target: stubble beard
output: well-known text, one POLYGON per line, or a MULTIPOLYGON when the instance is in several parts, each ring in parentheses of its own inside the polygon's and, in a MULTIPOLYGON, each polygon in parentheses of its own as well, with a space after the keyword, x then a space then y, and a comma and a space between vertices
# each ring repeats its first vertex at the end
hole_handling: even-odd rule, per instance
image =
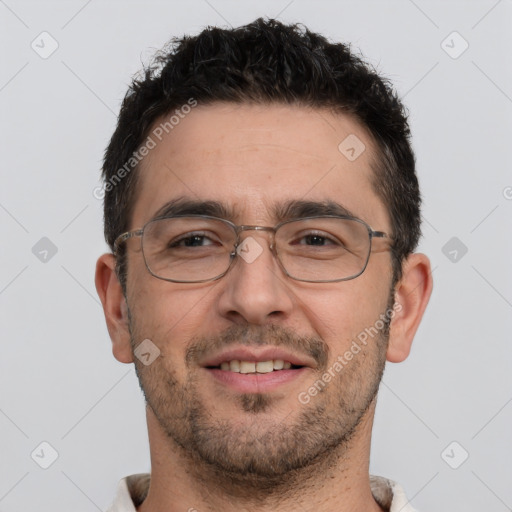
MULTIPOLYGON (((376 398, 385 365, 385 356, 389 335, 387 327, 360 352, 307 404, 301 404, 296 396, 290 397, 297 402, 297 411, 279 422, 272 420, 271 409, 280 406, 270 393, 242 393, 233 405, 241 414, 250 415, 254 421, 244 421, 236 426, 230 421, 213 417, 198 390, 197 372, 190 372, 185 383, 178 382, 172 368, 165 367, 160 357, 147 368, 136 360, 136 370, 145 399, 166 435, 191 462, 190 466, 199 475, 208 473, 219 482, 228 482, 231 488, 235 486, 247 493, 263 488, 267 492, 286 486, 292 480, 317 470, 319 466, 333 466, 348 448, 351 440, 376 398)), ((319 370, 314 379, 319 379, 330 363, 328 346, 320 339, 305 339, 277 326, 261 327, 255 339, 254 330, 237 326, 215 339, 194 340, 189 344, 188 359, 193 359, 197 352, 197 347, 224 346, 228 343, 247 338, 263 344, 302 347, 319 360, 319 370)), ((144 337, 139 336, 134 322, 130 318, 130 330, 133 347, 144 337)))

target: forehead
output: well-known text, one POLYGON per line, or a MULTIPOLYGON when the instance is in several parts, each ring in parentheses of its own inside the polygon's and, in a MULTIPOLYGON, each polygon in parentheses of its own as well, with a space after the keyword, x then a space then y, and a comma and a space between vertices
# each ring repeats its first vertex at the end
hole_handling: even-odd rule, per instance
POLYGON ((386 209, 373 190, 371 183, 373 172, 371 163, 375 158, 374 145, 371 137, 365 128, 348 115, 335 114, 330 111, 283 105, 260 105, 216 103, 208 106, 198 106, 167 123, 169 116, 156 122, 150 134, 152 148, 140 164, 138 186, 131 227, 139 227, 163 210, 166 204, 175 200, 212 201, 223 204, 233 221, 242 223, 275 222, 280 206, 295 201, 302 201, 337 204, 372 225, 378 225, 379 229, 388 225, 386 209))

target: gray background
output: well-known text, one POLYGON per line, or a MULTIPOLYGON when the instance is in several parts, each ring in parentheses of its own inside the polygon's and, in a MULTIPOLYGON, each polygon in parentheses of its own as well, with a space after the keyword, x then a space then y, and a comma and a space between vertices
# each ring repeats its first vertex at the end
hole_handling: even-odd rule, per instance
POLYGON ((512 98, 512 4, 510 0, 349 2, 292 0, 247 2, 216 0, 126 2, 90 0, 24 2, 19 0, 0 0, 0 65, 1 152, 0 225, 1 232, 0 301, 2 352, 0 365, 0 512, 71 510, 75 512, 105 510, 113 497, 117 481, 125 475, 150 470, 143 400, 132 366, 118 363, 111 354, 110 342, 93 282, 95 260, 106 248, 102 236, 102 204, 92 194, 98 185, 102 153, 113 130, 120 102, 132 73, 172 36, 198 32, 206 24, 241 25, 263 15, 303 23, 335 40, 350 42, 394 82, 409 107, 424 201, 424 237, 419 248, 431 257, 435 284, 433 296, 409 359, 401 365, 389 364, 382 384, 374 432, 371 471, 401 481, 414 506, 423 511, 512 511, 512 435, 511 342, 512 273, 511 256, 512 181, 510 149, 512 98), (40 33, 46 30, 60 46, 48 57, 53 41, 40 33), (52 463, 52 449, 40 442, 48 442, 59 456, 47 470, 39 466, 52 463))

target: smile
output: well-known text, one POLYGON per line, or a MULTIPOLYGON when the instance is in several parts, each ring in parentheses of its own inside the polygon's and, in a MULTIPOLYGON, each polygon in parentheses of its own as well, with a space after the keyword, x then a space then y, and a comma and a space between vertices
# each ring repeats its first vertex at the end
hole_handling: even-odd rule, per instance
POLYGON ((247 361, 234 359, 230 361, 224 361, 217 367, 224 371, 227 371, 244 374, 258 373, 263 374, 276 371, 300 368, 300 366, 294 365, 290 362, 279 359, 263 361, 247 361))
POLYGON ((307 355, 300 355, 282 347, 235 346, 206 358, 198 363, 213 381, 220 385, 225 386, 239 393, 254 393, 271 392, 306 375, 316 367, 316 361, 307 355))

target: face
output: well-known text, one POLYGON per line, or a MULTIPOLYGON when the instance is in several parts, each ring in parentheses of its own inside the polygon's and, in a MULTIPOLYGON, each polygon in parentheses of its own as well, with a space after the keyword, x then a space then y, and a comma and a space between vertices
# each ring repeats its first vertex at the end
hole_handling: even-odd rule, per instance
MULTIPOLYGON (((128 239, 127 301, 133 347, 149 338, 161 354, 147 367, 135 358, 137 372, 148 404, 164 432, 191 456, 206 461, 224 471, 272 477, 309 465, 351 438, 372 405, 384 367, 387 339, 380 320, 390 306, 391 262, 390 251, 380 250, 378 239, 365 272, 353 280, 330 283, 299 282, 285 275, 269 248, 270 234, 263 231, 246 231, 240 235, 263 250, 254 260, 237 257, 226 275, 216 281, 195 284, 173 283, 155 278, 145 268, 139 238, 128 239), (382 329, 362 344, 361 332, 376 326, 382 329), (235 360, 247 373, 239 373, 235 360), (355 352, 353 342, 358 340, 359 351, 355 352)), ((379 231, 389 231, 390 225, 386 208, 371 187, 373 148, 367 132, 350 117, 297 107, 217 104, 196 107, 151 151, 142 164, 130 229, 140 228, 170 202, 195 202, 195 213, 211 213, 200 205, 210 201, 221 205, 228 220, 240 225, 276 226, 284 208, 303 200, 320 205, 334 202, 379 231), (367 149, 352 162, 337 147, 348 135, 357 135, 367 149)))

